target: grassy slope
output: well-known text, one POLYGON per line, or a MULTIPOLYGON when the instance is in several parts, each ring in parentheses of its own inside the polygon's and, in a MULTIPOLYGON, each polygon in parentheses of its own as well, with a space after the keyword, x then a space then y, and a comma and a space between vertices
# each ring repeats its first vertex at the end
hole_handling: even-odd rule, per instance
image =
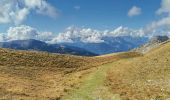
POLYGON ((34 99, 38 98, 43 99, 53 99, 57 98, 61 96, 65 90, 71 86, 73 87, 75 84, 79 82, 79 78, 81 74, 76 70, 79 70, 88 69, 96 64, 95 60, 94 63, 89 63, 94 60, 90 58, 88 60, 84 57, 80 57, 64 55, 53 54, 43 53, 33 52, 19 51, 3 49, 0 49, 0 99, 11 99, 9 98, 16 99, 22 98, 25 99, 34 99), (71 72, 75 72, 72 75, 71 72))
MULTIPOLYGON (((77 88, 79 82, 80 83, 84 76, 87 76, 88 72, 89 73, 96 70, 91 69, 106 63, 112 62, 116 60, 129 57, 129 53, 123 53, 119 54, 119 56, 112 55, 105 57, 106 56, 98 57, 82 57, 66 55, 52 54, 40 52, 36 52, 18 51, 7 49, 0 49, 0 99, 29 99, 27 100, 34 99, 39 99, 43 100, 52 99, 58 99, 64 95, 71 89, 73 88, 77 88)), ((131 53, 132 56, 138 56, 138 54, 135 54, 131 53)))
POLYGON ((105 100, 113 98, 132 99, 146 100, 151 99, 161 99, 163 100, 169 97, 170 93, 170 87, 169 83, 170 77, 170 51, 170 43, 165 43, 160 47, 155 49, 143 56, 139 54, 131 52, 114 54, 102 56, 94 57, 82 57, 66 55, 53 54, 33 52, 19 51, 4 49, 0 49, 0 99, 25 99, 23 100, 38 99, 44 100, 53 99, 59 99, 65 94, 69 93, 70 94, 63 99, 74 100, 78 98, 84 100, 90 100, 102 98, 105 100), (137 56, 141 56, 142 57, 132 58, 137 56), (107 86, 111 87, 111 92, 110 90, 107 86), (76 85, 80 83, 80 86, 76 85))
POLYGON ((112 100, 110 99, 114 97, 117 95, 114 95, 108 91, 108 88, 104 86, 104 84, 106 73, 109 69, 113 63, 109 63, 111 64, 106 64, 102 66, 100 66, 100 68, 96 71, 87 76, 86 79, 85 78, 83 82, 80 86, 79 89, 72 90, 70 94, 64 98, 62 99, 65 100, 96 100, 100 99, 105 100, 112 100))
POLYGON ((116 94, 120 94, 121 98, 127 100, 125 99, 138 100, 165 100, 170 97, 170 43, 165 43, 160 47, 156 48, 148 53, 142 57, 131 59, 121 60, 113 64, 112 70, 108 72, 107 76, 107 80, 106 82, 108 86, 111 86, 112 92, 116 94))
POLYGON ((133 52, 128 52, 126 53, 122 53, 110 55, 96 57, 97 60, 99 58, 103 58, 107 59, 111 57, 111 59, 114 59, 111 63, 105 64, 99 67, 98 68, 96 71, 94 71, 85 78, 83 82, 80 86, 79 89, 72 90, 69 95, 62 99, 65 100, 97 100, 99 99, 103 100, 107 100, 118 99, 119 97, 118 95, 118 98, 116 94, 112 94, 109 90, 105 85, 104 83, 106 79, 106 74, 109 69, 113 67, 111 66, 117 61, 123 59, 127 59, 135 57, 140 56, 140 54, 132 53, 133 52))

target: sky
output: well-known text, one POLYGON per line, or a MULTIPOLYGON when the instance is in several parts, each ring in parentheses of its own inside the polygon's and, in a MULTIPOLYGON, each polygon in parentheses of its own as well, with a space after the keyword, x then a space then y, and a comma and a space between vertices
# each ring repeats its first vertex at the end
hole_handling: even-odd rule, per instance
MULTIPOLYGON (((59 32, 63 31, 66 27, 73 25, 81 27, 83 26, 87 27, 91 27, 97 29, 101 29, 112 28, 120 26, 127 26, 131 28, 137 28, 142 27, 149 23, 157 18, 156 14, 155 16, 155 12, 160 6, 160 0, 47 0, 47 2, 56 8, 58 14, 57 18, 51 18, 47 16, 38 15, 33 11, 28 15, 27 19, 25 19, 22 23, 36 28, 43 31, 51 31, 56 33, 59 32), (132 18, 127 15, 128 11, 134 6, 138 7, 142 9, 141 15, 132 18)), ((3 32, 7 30, 9 26, 14 26, 14 23, 7 23, 3 24, 0 24, 0 31, 3 32)))
MULTIPOLYGON (((170 17, 170 0, 1 0, 0 3, 1 8, 0 11, 0 36, 1 36, 0 40, 5 40, 1 38, 7 38, 17 34, 17 38, 16 39, 20 38, 24 33, 33 32, 29 30, 34 29, 38 32, 36 34, 49 33, 45 35, 53 34, 56 35, 61 36, 60 33, 69 33, 66 31, 75 30, 80 31, 84 29, 88 30, 90 27, 91 31, 95 30, 100 31, 99 33, 107 31, 113 31, 109 33, 119 34, 123 33, 132 34, 136 35, 139 30, 141 34, 152 33, 164 32, 165 30, 169 35, 170 17), (12 30, 16 34, 8 33, 12 30), (116 29, 121 32, 115 33, 116 29), (2 36, 2 34, 7 34, 7 36, 2 36), (156 30, 161 27, 161 30, 156 30), (29 32, 25 32, 24 28, 25 29, 29 32), (68 28, 72 27, 72 29, 68 28)), ((84 34, 87 34, 85 31, 84 34)), ((94 33, 87 33, 92 34, 94 33)), ((78 32, 83 33, 84 32, 78 32)))

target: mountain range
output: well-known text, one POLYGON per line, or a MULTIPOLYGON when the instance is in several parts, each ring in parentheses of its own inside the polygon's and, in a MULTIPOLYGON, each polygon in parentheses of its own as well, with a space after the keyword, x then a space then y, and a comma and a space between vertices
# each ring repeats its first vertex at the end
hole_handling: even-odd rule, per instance
MULTIPOLYGON (((149 43, 145 44, 145 45, 153 43, 156 44, 162 43, 158 47, 149 49, 149 52, 142 54, 138 52, 130 51, 131 52, 116 53, 105 55, 93 57, 86 57, 66 55, 56 54, 51 53, 24 51, 20 50, 2 49, 0 47, 0 99, 5 100, 18 100, 20 99, 27 100, 75 100, 78 98, 82 98, 82 100, 90 99, 94 97, 96 98, 100 96, 108 100, 114 96, 115 96, 115 100, 131 100, 132 97, 136 100, 150 100, 153 98, 157 98, 160 100, 166 100, 169 98, 169 94, 170 84, 168 84, 170 75, 170 69, 169 71, 170 61, 170 52, 169 54, 170 46, 170 42, 165 40, 169 38, 162 36, 152 38, 149 43)), ((35 41, 34 39, 29 41, 35 41)), ((24 43, 22 40, 20 43, 24 43)))
POLYGON ((66 46, 59 44, 48 44, 42 41, 31 39, 27 39, 29 40, 18 40, 7 42, 0 42, 0 47, 3 48, 7 48, 19 50, 24 50, 37 51, 41 51, 53 53, 68 54, 74 55, 89 56, 97 56, 97 54, 93 53, 81 48, 70 46, 66 46))
POLYGON ((130 50, 140 46, 144 44, 148 41, 148 38, 142 37, 121 36, 120 36, 118 37, 103 37, 104 42, 96 43, 88 43, 82 42, 78 40, 73 42, 74 43, 63 43, 51 44, 41 41, 32 39, 24 40, 17 40, 5 42, 0 42, 0 47, 3 48, 7 48, 19 50, 28 50, 39 51, 43 51, 53 53, 67 54, 83 56, 94 56, 106 54, 117 52, 122 52, 130 50))
POLYGON ((79 40, 75 41, 72 43, 62 43, 63 45, 76 46, 76 47, 83 48, 89 51, 100 55, 113 53, 118 52, 123 52, 128 51, 132 49, 136 48, 148 42, 148 38, 144 37, 140 37, 124 36, 120 36, 116 37, 104 37, 101 39, 105 42, 95 43, 88 43, 82 42, 79 40))

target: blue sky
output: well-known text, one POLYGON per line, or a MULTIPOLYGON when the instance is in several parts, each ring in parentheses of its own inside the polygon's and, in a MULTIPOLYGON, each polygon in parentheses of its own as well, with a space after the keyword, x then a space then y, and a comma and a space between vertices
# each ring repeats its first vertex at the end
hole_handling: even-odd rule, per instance
MULTIPOLYGON (((26 19, 19 24, 20 25, 27 25, 35 28, 41 31, 50 31, 54 33, 62 32, 64 29, 68 27, 73 25, 79 27, 88 27, 101 30, 109 29, 118 27, 119 26, 124 26, 132 28, 139 28, 144 27, 148 24, 155 20, 161 18, 154 13, 160 8, 161 0, 47 0, 47 2, 57 9, 58 16, 55 18, 53 18, 39 14, 37 14, 33 11, 32 11, 28 14, 26 19), (139 7, 141 10, 141 14, 137 16, 130 17, 127 15, 128 11, 134 6, 139 7)), ((0 33, 5 32, 9 29, 8 28, 12 26, 13 27, 18 25, 8 22, 10 23, 0 23, 0 33)))

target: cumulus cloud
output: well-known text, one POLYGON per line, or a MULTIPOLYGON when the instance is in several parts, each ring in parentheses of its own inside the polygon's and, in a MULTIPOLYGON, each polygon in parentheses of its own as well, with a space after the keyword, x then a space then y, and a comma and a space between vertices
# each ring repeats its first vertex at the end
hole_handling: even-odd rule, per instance
POLYGON ((35 11, 36 13, 49 16, 54 18, 57 17, 58 13, 56 9, 45 0, 1 0, 0 3, 0 8, 1 6, 0 13, 0 23, 8 23, 13 22, 11 23, 19 24, 24 20, 26 19, 28 15, 31 11, 35 11))
POLYGON ((59 33, 59 35, 52 39, 51 43, 56 43, 67 42, 72 43, 77 41, 81 42, 90 43, 96 43, 105 42, 100 38, 102 37, 102 33, 100 31, 91 29, 89 28, 79 28, 71 26, 72 27, 68 27, 65 32, 61 33, 59 33))
POLYGON ((55 35, 51 32, 40 32, 36 30, 36 29, 29 26, 23 25, 20 26, 16 27, 10 27, 7 31, 6 33, 0 33, 0 42, 9 41, 17 40, 21 40, 34 39, 43 41, 48 42, 46 41, 51 41, 54 36, 57 36, 55 35))
POLYGON ((161 3, 161 7, 155 12, 159 15, 162 15, 163 13, 164 17, 159 20, 155 21, 154 20, 151 24, 147 25, 146 30, 145 28, 146 33, 154 33, 155 31, 155 34, 158 30, 158 33, 161 27, 163 31, 163 28, 167 30, 165 31, 166 33, 168 28, 170 31, 170 5, 169 7, 170 3, 170 0, 162 0, 161 3))
POLYGON ((161 9, 160 7, 156 13, 159 14, 166 13, 170 14, 170 0, 162 0, 161 5, 161 9))
POLYGON ((112 37, 121 36, 128 36, 137 37, 141 37, 145 35, 144 31, 142 30, 144 29, 140 29, 134 30, 136 29, 131 29, 127 27, 125 27, 121 26, 109 32, 107 32, 107 35, 105 32, 106 36, 114 36, 112 37))
POLYGON ((128 16, 131 17, 140 15, 142 12, 141 8, 137 7, 138 6, 133 6, 128 12, 128 16))
POLYGON ((15 27, 10 27, 8 31, 7 30, 7 34, 8 40, 21 40, 32 39, 36 39, 36 37, 38 34, 38 32, 33 28, 29 26, 21 25, 23 26, 15 27))
POLYGON ((153 21, 151 24, 147 25, 146 29, 145 30, 146 33, 152 33, 157 30, 158 30, 163 27, 166 28, 167 26, 167 29, 169 25, 170 27, 170 16, 166 17, 165 17, 157 21, 153 21))
POLYGON ((54 44, 55 43, 72 43, 76 42, 93 43, 99 43, 106 42, 102 39, 105 37, 109 37, 126 36, 140 37, 144 36, 144 34, 143 29, 140 29, 136 30, 121 26, 112 30, 106 30, 102 31, 89 28, 80 28, 72 26, 67 28, 64 32, 56 34, 55 34, 51 32, 40 32, 36 29, 29 26, 23 25, 19 25, 21 26, 14 27, 10 27, 7 31, 6 33, 0 34, 0 42, 9 41, 18 40, 22 40, 33 39, 40 40, 45 42, 54 44))
POLYGON ((102 31, 96 30, 89 28, 83 28, 71 27, 67 28, 65 32, 61 33, 52 39, 49 43, 64 43, 62 42, 71 43, 75 42, 79 41, 77 42, 92 43, 99 43, 106 42, 102 39, 105 37, 111 37, 124 36, 141 37, 145 35, 143 29, 136 30, 127 28, 128 27, 123 27, 121 26, 117 28, 112 30, 106 30, 102 31))
POLYGON ((38 35, 36 37, 37 40, 40 40, 46 42, 51 41, 56 35, 51 32, 38 32, 38 35))
POLYGON ((90 28, 80 28, 72 26, 67 28, 65 31, 57 34, 57 33, 55 34, 51 32, 41 32, 36 29, 29 26, 23 25, 16 27, 10 27, 7 31, 6 33, 1 33, 0 36, 0 42, 16 40, 21 40, 34 39, 42 41, 53 44, 58 43, 72 43, 76 42, 91 43, 100 43, 105 42, 104 39, 106 37, 117 37, 122 36, 141 37, 151 37, 157 35, 165 35, 170 36, 170 30, 155 30, 150 33, 151 34, 146 34, 146 29, 133 29, 126 27, 121 26, 111 30, 103 30, 103 31, 90 28))

